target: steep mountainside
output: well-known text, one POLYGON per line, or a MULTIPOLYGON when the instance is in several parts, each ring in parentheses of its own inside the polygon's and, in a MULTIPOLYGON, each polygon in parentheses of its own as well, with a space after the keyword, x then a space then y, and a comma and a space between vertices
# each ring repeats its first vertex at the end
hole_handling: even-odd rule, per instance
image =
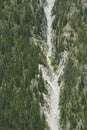
POLYGON ((38 69, 38 64, 43 63, 44 63, 45 57, 39 46, 39 40, 45 39, 45 34, 44 36, 43 31, 45 28, 45 17, 42 4, 42 1, 36 0, 12 0, 14 1, 6 0, 1 0, 0 3, 0 130, 44 130, 46 126, 46 124, 44 114, 41 115, 40 105, 39 104, 43 105, 44 102, 42 93, 47 93, 47 90, 45 89, 41 74, 38 69))
POLYGON ((87 66, 87 0, 0 0, 0 130, 87 130, 87 66))
POLYGON ((86 130, 87 128, 87 82, 87 1, 85 0, 60 0, 56 0, 55 5, 53 10, 53 14, 57 14, 55 15, 55 19, 53 23, 54 37, 53 39, 56 50, 55 56, 53 62, 54 67, 56 70, 56 67, 61 59, 62 53, 66 50, 68 53, 68 58, 65 69, 64 70, 64 75, 60 78, 59 82, 61 83, 62 79, 64 81, 64 85, 61 87, 60 94, 60 125, 62 129, 63 130, 86 130))

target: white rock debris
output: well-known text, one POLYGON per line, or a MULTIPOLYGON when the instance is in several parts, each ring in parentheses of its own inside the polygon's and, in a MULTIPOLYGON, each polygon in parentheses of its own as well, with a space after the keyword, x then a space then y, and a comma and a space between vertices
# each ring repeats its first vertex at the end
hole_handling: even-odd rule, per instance
POLYGON ((39 69, 41 69, 43 78, 47 82, 50 87, 46 88, 48 89, 48 92, 50 96, 50 98, 46 96, 44 96, 47 104, 49 106, 47 109, 45 105, 43 108, 42 108, 44 112, 45 116, 46 114, 46 119, 50 128, 50 130, 59 130, 59 102, 60 86, 58 85, 58 81, 59 77, 63 74, 63 71, 67 57, 67 53, 65 50, 60 61, 58 68, 58 72, 57 74, 55 73, 51 64, 51 60, 50 58, 52 55, 52 50, 53 46, 52 41, 52 26, 53 18, 51 14, 54 4, 55 0, 47 0, 47 4, 44 8, 45 13, 47 20, 47 44, 48 48, 49 48, 46 56, 47 58, 48 67, 44 67, 43 65, 39 65, 39 69))

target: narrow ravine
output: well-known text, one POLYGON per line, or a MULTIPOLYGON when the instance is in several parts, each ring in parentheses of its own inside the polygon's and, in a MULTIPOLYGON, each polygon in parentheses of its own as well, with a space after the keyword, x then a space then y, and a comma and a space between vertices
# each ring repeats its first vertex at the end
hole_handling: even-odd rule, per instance
POLYGON ((49 48, 46 56, 47 60, 48 67, 44 67, 43 65, 39 65, 39 69, 41 69, 42 73, 42 75, 44 79, 50 87, 48 87, 48 92, 50 96, 49 98, 46 96, 44 96, 45 101, 46 99, 47 105, 50 107, 48 108, 47 109, 45 105, 43 109, 43 110, 46 116, 47 121, 50 128, 50 130, 59 130, 59 102, 60 86, 58 84, 58 78, 63 74, 63 70, 65 65, 65 63, 67 56, 67 52, 64 52, 62 57, 58 66, 58 72, 56 73, 54 72, 53 67, 51 64, 51 59, 50 59, 52 55, 52 50, 53 46, 52 39, 52 26, 53 18, 51 14, 52 10, 55 0, 47 0, 47 5, 44 7, 44 11, 47 19, 47 44, 48 48, 49 48))

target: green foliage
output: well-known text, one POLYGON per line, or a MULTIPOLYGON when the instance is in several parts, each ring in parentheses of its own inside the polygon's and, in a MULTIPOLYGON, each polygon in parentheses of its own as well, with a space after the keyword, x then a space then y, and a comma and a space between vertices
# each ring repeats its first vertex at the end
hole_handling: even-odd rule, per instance
POLYGON ((37 78, 37 82, 36 86, 35 83, 32 84, 33 79, 35 79, 39 73, 38 68, 38 64, 43 63, 44 63, 43 56, 44 58, 44 56, 39 46, 40 45, 35 45, 35 43, 32 39, 32 37, 36 37, 40 36, 42 40, 44 37, 42 32, 42 28, 44 28, 44 24, 43 21, 45 21, 44 13, 43 11, 43 7, 38 0, 31 0, 33 1, 27 0, 17 0, 13 1, 1 0, 0 3, 0 130, 44 130, 47 126, 44 114, 40 115, 40 106, 39 104, 43 105, 44 103, 43 97, 42 93, 47 93, 47 91, 45 88, 44 84, 41 73, 39 78, 37 78), (43 15, 43 20, 42 18, 43 15))
POLYGON ((60 126, 62 130, 75 130, 73 129, 82 130, 86 130, 87 128, 87 114, 86 109, 87 99, 86 101, 87 95, 87 50, 87 12, 87 8, 82 6, 81 1, 73 0, 65 0, 67 1, 61 0, 56 0, 53 11, 53 14, 57 14, 55 15, 55 19, 53 23, 53 29, 56 30, 55 36, 54 38, 54 42, 56 49, 55 60, 56 62, 54 63, 58 64, 61 59, 61 54, 64 50, 68 52, 69 55, 68 58, 64 71, 64 73, 62 77, 59 82, 60 84, 61 80, 64 80, 64 84, 61 88, 60 97, 60 104, 59 102, 60 108, 60 126), (68 35, 64 36, 65 32, 68 35))

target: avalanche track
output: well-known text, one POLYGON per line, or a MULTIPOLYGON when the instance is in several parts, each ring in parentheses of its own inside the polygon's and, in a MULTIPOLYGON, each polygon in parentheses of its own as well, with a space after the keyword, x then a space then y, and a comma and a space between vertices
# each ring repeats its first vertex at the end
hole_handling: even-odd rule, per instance
POLYGON ((49 48, 46 56, 48 65, 48 67, 44 67, 44 65, 39 65, 39 69, 41 69, 43 78, 46 82, 47 81, 49 87, 48 88, 49 99, 48 97, 44 95, 44 99, 45 99, 49 107, 49 109, 44 106, 43 111, 46 116, 46 119, 50 128, 50 130, 59 130, 59 99, 60 91, 60 87, 58 83, 58 80, 63 73, 63 71, 67 57, 67 53, 65 50, 64 52, 61 59, 59 64, 58 67, 57 73, 55 73, 51 64, 52 49, 53 47, 52 38, 51 40, 52 36, 52 26, 53 18, 51 14, 54 4, 55 0, 47 0, 47 3, 45 7, 44 6, 44 10, 47 20, 47 44, 48 48, 49 48))

